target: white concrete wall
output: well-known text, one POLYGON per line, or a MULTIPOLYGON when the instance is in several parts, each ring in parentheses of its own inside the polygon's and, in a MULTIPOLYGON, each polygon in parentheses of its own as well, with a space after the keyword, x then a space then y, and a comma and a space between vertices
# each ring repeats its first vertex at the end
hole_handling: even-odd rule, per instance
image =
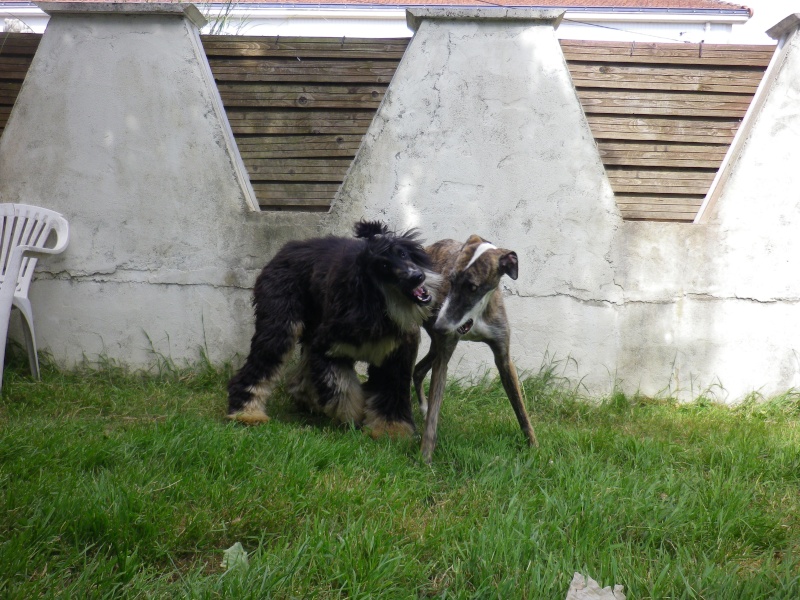
POLYGON ((760 109, 743 125, 743 148, 732 160, 729 178, 700 224, 625 223, 620 254, 624 259, 618 280, 625 289, 625 307, 620 325, 620 377, 650 395, 661 389, 683 396, 694 396, 703 391, 723 400, 736 400, 750 393, 770 396, 800 385, 800 239, 797 234, 800 222, 800 82, 800 40, 797 16, 786 20, 786 36, 771 68, 760 109))
POLYGON ((204 346, 213 361, 223 361, 246 351, 253 324, 249 293, 259 269, 284 241, 313 232, 320 219, 310 215, 268 215, 259 212, 200 43, 194 19, 201 19, 191 6, 154 4, 89 6, 43 4, 52 16, 0 142, 0 201, 42 205, 63 213, 71 223, 71 243, 64 254, 41 261, 31 293, 39 344, 66 366, 102 355, 136 366, 153 362, 153 351, 179 361, 196 359, 204 346))
MULTIPOLYGON (((616 305, 622 301, 622 289, 614 282, 616 233, 623 224, 553 28, 561 11, 508 10, 501 19, 496 10, 410 10, 420 24, 335 202, 330 222, 337 227, 361 215, 386 219, 403 227, 419 227, 429 239, 451 238, 465 241, 473 232, 519 254, 520 274, 518 281, 504 280, 513 327, 513 343, 520 368, 538 370, 546 353, 564 358, 573 356, 591 390, 609 390, 616 358, 616 305)), ((453 372, 462 376, 472 375, 493 362, 486 346, 464 343, 453 360, 462 366, 453 372)))

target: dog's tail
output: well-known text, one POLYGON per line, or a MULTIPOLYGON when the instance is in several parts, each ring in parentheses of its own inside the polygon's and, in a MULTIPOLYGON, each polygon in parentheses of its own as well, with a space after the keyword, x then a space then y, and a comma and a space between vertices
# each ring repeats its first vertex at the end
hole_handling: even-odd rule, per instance
POLYGON ((390 234, 389 228, 385 223, 378 221, 367 221, 362 219, 362 220, 356 223, 354 227, 354 233, 356 238, 369 238, 380 235, 386 235, 390 234))

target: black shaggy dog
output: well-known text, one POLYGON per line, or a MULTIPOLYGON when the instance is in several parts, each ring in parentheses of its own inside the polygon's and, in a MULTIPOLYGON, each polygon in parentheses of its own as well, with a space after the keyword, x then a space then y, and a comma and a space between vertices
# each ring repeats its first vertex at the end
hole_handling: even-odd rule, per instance
POLYGON ((288 389, 297 400, 337 421, 365 426, 374 437, 386 434, 397 437, 414 433, 410 395, 410 383, 420 335, 419 328, 434 306, 437 275, 429 271, 430 262, 414 230, 395 235, 384 223, 361 221, 355 225, 355 238, 327 237, 287 243, 263 269, 254 287, 255 329, 247 362, 229 382, 228 418, 247 424, 268 421, 264 406, 282 366, 299 340, 302 358, 288 389), (369 362, 366 382, 362 385, 354 369, 355 361, 369 362))

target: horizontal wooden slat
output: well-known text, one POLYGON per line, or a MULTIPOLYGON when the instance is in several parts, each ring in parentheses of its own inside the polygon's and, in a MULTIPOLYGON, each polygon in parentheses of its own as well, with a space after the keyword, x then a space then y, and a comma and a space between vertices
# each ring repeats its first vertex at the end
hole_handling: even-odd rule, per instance
POLYGON ((30 66, 32 58, 27 57, 11 56, 11 57, 0 54, 0 80, 9 80, 22 81, 25 77, 30 66))
POLYGON ((738 121, 714 121, 636 117, 632 118, 588 115, 587 120, 596 139, 626 139, 646 141, 668 141, 680 143, 691 142, 729 144, 732 140, 738 127, 738 121))
POLYGON ((341 124, 320 124, 312 122, 306 123, 267 123, 251 121, 249 122, 231 122, 231 128, 235 136, 246 135, 302 135, 306 134, 335 135, 343 134, 348 135, 357 135, 363 137, 368 128, 368 124, 353 124, 349 125, 341 124))
POLYGON ((617 194, 616 199, 621 213, 624 219, 679 221, 689 222, 693 220, 703 200, 703 195, 683 196, 666 195, 654 196, 617 194))
POLYGON ((648 205, 661 207, 664 209, 680 208, 685 209, 688 207, 698 207, 703 199, 703 195, 657 195, 627 194, 621 193, 616 196, 617 201, 620 206, 648 205))
POLYGON ((386 86, 344 86, 287 84, 253 85, 219 84, 219 91, 225 107, 247 107, 270 108, 294 107, 301 108, 356 108, 377 109, 385 93, 386 86))
POLYGON ((408 39, 313 38, 281 37, 214 36, 200 36, 208 56, 257 57, 300 57, 378 59, 399 61, 408 45, 408 39))
POLYGON ((641 66, 571 63, 569 67, 575 87, 628 89, 742 93, 753 94, 761 80, 763 72, 759 70, 753 71, 745 71, 729 69, 697 68, 677 68, 653 69, 641 66))
POLYGON ((650 171, 642 169, 635 170, 615 169, 608 169, 607 173, 611 186, 616 194, 628 192, 647 194, 678 194, 682 195, 695 194, 705 195, 715 175, 713 171, 705 172, 674 170, 656 170, 650 171))
POLYGON ((275 60, 241 60, 213 59, 208 62, 216 80, 223 81, 267 82, 328 82, 381 83, 388 84, 396 69, 396 65, 373 61, 353 60, 349 61, 315 60, 287 61, 275 60))
POLYGON ((351 158, 332 158, 328 159, 249 159, 243 160, 251 178, 255 180, 297 180, 326 181, 342 181, 345 174, 351 163, 351 158))
POLYGON ((351 134, 364 135, 373 117, 373 112, 343 111, 299 111, 273 110, 265 112, 241 111, 230 111, 228 115, 229 121, 234 134, 351 134))
POLYGON ((248 138, 240 138, 238 143, 241 155, 244 159, 269 158, 310 158, 323 156, 330 157, 354 157, 363 136, 357 135, 318 135, 316 136, 283 136, 248 138))
POLYGON ((727 151, 727 145, 700 145, 678 144, 665 144, 630 142, 609 142, 601 140, 597 145, 604 164, 608 166, 619 165, 632 165, 656 167, 718 168, 727 151))
POLYGON ((639 210, 631 210, 621 211, 622 219, 629 220, 652 221, 679 222, 685 222, 689 223, 693 221, 698 210, 684 212, 662 211, 652 209, 649 207, 644 207, 639 210))
POLYGON ((291 183, 287 182, 275 183, 268 183, 254 182, 253 185, 254 190, 259 198, 265 200, 278 200, 285 197, 312 199, 321 199, 326 198, 330 201, 338 189, 340 184, 322 183, 291 183))
POLYGON ((752 66, 765 68, 775 51, 775 46, 690 44, 672 44, 629 42, 594 42, 574 40, 561 40, 561 46, 567 61, 616 62, 626 62, 642 64, 672 64, 730 66, 752 66))
POLYGON ((718 94, 649 92, 638 90, 619 90, 578 89, 578 96, 586 114, 603 114, 658 115, 665 116, 678 114, 685 117, 692 116, 743 118, 753 96, 746 94, 718 94))
POLYGON ((0 56, 6 56, 14 54, 23 55, 32 57, 38 47, 43 34, 23 33, 3 33, 0 36, 0 56))
POLYGON ((279 181, 266 183, 260 182, 254 182, 253 187, 260 205, 262 209, 271 210, 305 210, 318 211, 327 210, 339 187, 339 183, 300 183, 279 181))

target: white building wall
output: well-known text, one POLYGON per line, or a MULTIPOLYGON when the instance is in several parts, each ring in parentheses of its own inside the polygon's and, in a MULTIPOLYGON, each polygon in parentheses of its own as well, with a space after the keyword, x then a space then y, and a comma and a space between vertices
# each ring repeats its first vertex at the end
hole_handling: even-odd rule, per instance
MULTIPOLYGON (((229 11, 224 5, 197 4, 209 23, 202 32, 226 33, 231 35, 392 38, 411 37, 412 31, 407 27, 404 8, 366 7, 343 7, 293 8, 234 5, 229 11)), ((557 33, 558 38, 614 41, 675 42, 738 43, 731 26, 747 21, 743 16, 711 14, 679 13, 660 14, 651 12, 626 14, 605 12, 567 11, 557 33)), ((0 4, 0 32, 5 19, 18 20, 33 32, 43 33, 49 18, 40 8, 0 4)))

